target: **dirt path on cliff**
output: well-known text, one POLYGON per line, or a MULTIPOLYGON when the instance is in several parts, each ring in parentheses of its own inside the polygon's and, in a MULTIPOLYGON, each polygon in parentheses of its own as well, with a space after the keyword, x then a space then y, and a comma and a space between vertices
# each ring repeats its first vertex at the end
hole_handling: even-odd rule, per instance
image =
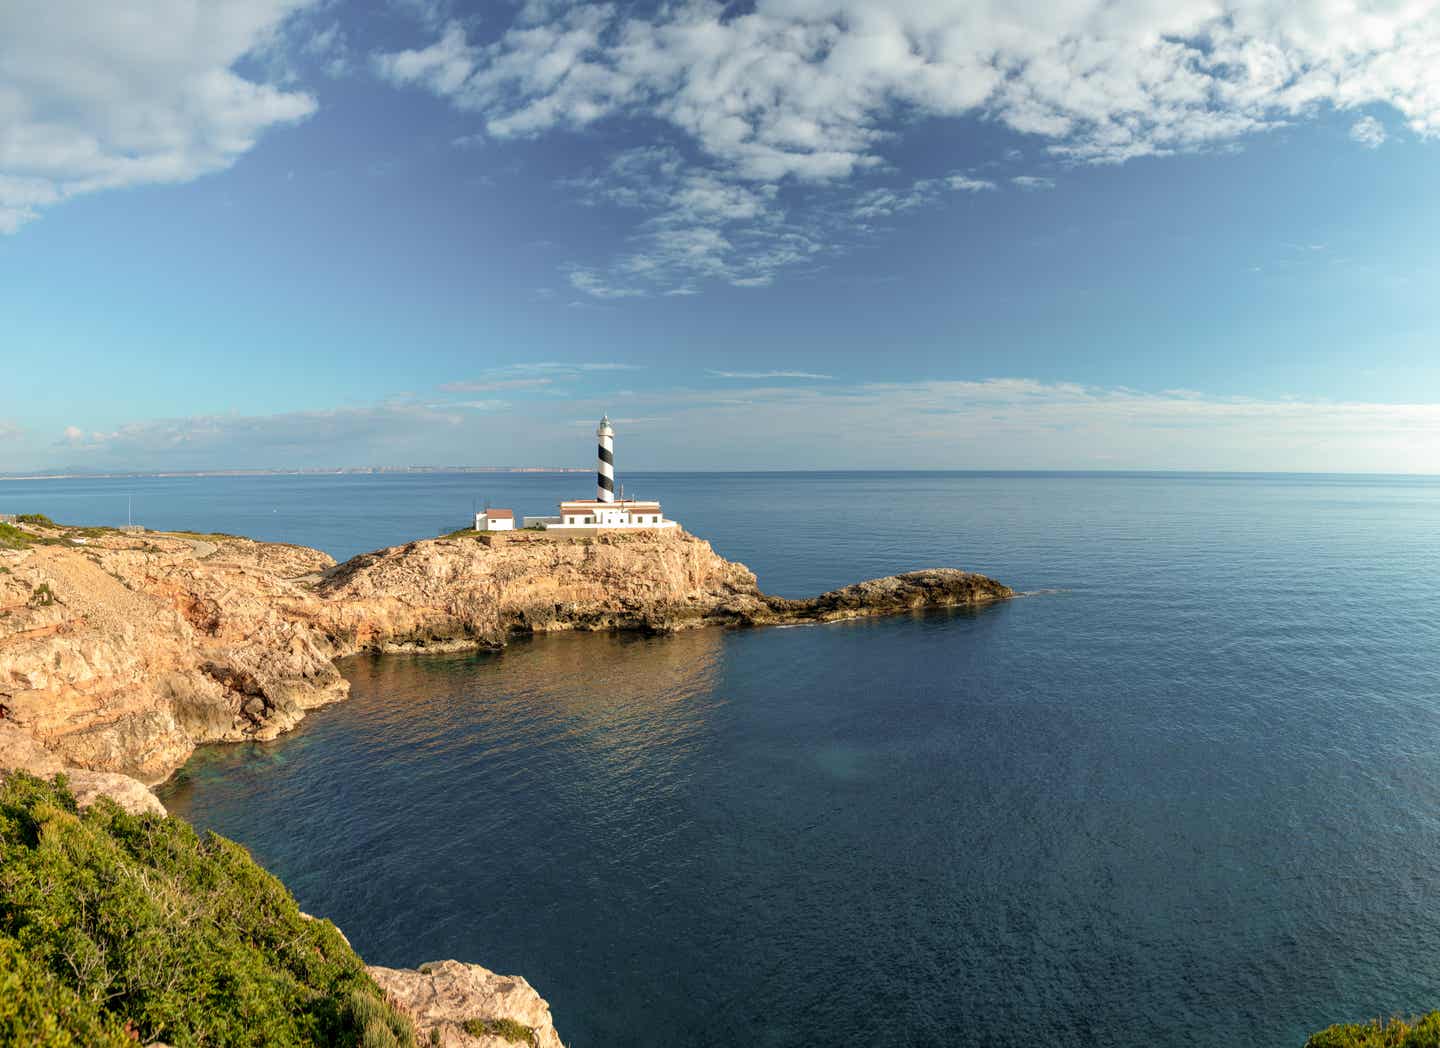
POLYGON ((204 540, 194 539, 179 535, 165 534, 165 538, 170 538, 184 543, 190 547, 196 555, 197 559, 205 559, 216 553, 219 547, 215 544, 204 540))

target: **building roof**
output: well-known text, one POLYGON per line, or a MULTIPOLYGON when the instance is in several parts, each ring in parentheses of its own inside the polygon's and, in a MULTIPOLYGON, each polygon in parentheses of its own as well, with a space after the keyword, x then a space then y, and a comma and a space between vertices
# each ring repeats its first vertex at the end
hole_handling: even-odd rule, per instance
POLYGON ((514 515, 513 511, 509 509, 485 509, 484 514, 487 518, 502 519, 513 519, 514 515))
POLYGON ((573 506, 589 509, 589 508, 608 507, 630 509, 648 509, 652 507, 658 510, 661 504, 656 501, 616 500, 612 502, 604 502, 594 499, 571 499, 560 502, 561 507, 573 506))

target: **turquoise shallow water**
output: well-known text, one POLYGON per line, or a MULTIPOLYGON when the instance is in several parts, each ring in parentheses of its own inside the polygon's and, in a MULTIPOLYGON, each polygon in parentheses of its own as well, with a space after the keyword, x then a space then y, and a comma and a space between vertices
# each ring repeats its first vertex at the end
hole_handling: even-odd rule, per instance
MULTIPOLYGON (((527 975, 548 998, 570 1045, 1299 1045, 1308 1030, 1337 1020, 1440 1006, 1440 617, 1440 482, 1394 478, 924 474, 630 475, 626 483, 756 570, 769 590, 794 595, 916 566, 951 565, 982 569, 1034 595, 983 612, 669 638, 566 636, 516 644, 502 655, 359 658, 345 664, 354 695, 273 744, 206 748, 163 791, 171 810, 243 841, 290 885, 306 910, 331 916, 370 961, 399 965, 452 956, 527 975)), ((92 521, 118 490, 137 489, 137 514, 149 524, 235 531, 321 545, 342 556, 463 519, 475 495, 532 514, 586 482, 581 476, 423 477, 36 482, 0 487, 2 505, 92 521)))

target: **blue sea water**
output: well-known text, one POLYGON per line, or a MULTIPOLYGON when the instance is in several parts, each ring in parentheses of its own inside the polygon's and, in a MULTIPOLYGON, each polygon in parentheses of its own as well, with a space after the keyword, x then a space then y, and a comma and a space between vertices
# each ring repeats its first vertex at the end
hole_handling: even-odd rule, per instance
MULTIPOLYGON (((868 473, 626 476, 626 482, 788 596, 932 564, 984 570, 1031 595, 981 611, 743 632, 701 631, 668 638, 576 634, 517 643, 500 655, 354 658, 343 664, 354 693, 275 743, 204 748, 161 793, 173 812, 242 841, 292 888, 305 910, 332 917, 369 961, 399 966, 452 956, 527 976, 548 999, 571 1047, 703 1045, 1294 1046, 1328 1022, 1440 1007, 1440 482, 1410 477, 868 473)), ((0 508, 93 522, 122 521, 127 490, 141 522, 315 544, 339 556, 456 526, 477 498, 532 514, 589 486, 586 477, 535 474, 215 478, 0 483, 0 508)))

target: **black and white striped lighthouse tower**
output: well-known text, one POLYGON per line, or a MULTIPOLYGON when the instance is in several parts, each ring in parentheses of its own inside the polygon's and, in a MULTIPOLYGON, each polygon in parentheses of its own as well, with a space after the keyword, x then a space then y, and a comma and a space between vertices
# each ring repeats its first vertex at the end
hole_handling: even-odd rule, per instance
POLYGON ((607 416, 602 417, 597 431, 598 441, 597 500, 602 503, 613 503, 615 499, 614 458, 613 451, 614 431, 607 416))

